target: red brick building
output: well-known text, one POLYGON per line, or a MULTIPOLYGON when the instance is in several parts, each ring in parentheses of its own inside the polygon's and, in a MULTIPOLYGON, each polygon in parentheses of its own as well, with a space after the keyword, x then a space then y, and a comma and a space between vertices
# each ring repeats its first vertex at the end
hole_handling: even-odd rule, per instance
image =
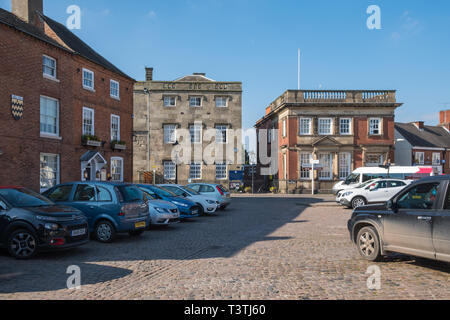
MULTIPOLYGON (((395 91, 357 91, 353 90, 331 91, 313 91, 303 90, 299 91, 289 90, 274 101, 266 110, 266 115, 255 124, 256 129, 278 129, 278 136, 273 133, 268 135, 269 150, 274 141, 278 141, 278 170, 276 174, 264 177, 266 185, 271 185, 278 188, 280 192, 310 192, 312 188, 312 180, 310 167, 311 159, 319 160, 321 169, 314 173, 315 189, 324 192, 330 191, 333 185, 340 180, 345 179, 354 169, 364 166, 375 166, 394 161, 394 120, 395 110, 402 105, 396 102, 395 91)), ((258 153, 266 139, 258 138, 258 153)))
POLYGON ((119 70, 61 24, 43 15, 42 0, 12 0, 13 13, 0 9, 0 112, 0 185, 22 185, 38 191, 61 182, 85 180, 103 180, 132 181, 132 134, 133 90, 134 80, 119 70))

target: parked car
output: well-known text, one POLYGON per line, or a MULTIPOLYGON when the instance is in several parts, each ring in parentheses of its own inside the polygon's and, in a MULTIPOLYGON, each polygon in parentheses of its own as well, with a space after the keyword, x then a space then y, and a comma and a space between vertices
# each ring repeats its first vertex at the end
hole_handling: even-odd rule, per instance
POLYGON ((87 218, 90 230, 98 241, 105 243, 112 242, 118 233, 128 233, 132 236, 138 236, 142 234, 148 226, 150 222, 150 218, 148 212, 147 200, 141 190, 135 186, 130 184, 102 182, 91 182, 75 182, 58 185, 44 192, 43 195, 56 203, 63 205, 70 206, 80 210, 87 218))
POLYGON ((186 198, 193 201, 199 206, 200 210, 200 215, 209 214, 215 213, 219 206, 219 202, 216 200, 205 195, 203 195, 192 189, 188 187, 183 187, 179 185, 173 185, 166 184, 158 186, 173 193, 178 196, 186 198))
POLYGON ((138 186, 145 191, 149 192, 155 199, 167 201, 177 206, 180 212, 180 218, 183 219, 198 217, 199 215, 200 209, 198 205, 190 200, 186 199, 187 198, 180 197, 175 194, 171 192, 155 186, 153 185, 139 184, 138 186))
POLYGON ((358 188, 341 191, 342 194, 340 200, 340 204, 349 208, 353 208, 354 209, 360 206, 363 206, 367 204, 380 203, 386 202, 388 200, 408 185, 412 183, 412 180, 381 179, 375 179, 369 184, 361 188, 358 188))
POLYGON ((345 190, 343 190, 339 191, 336 195, 336 202, 340 204, 340 201, 343 195, 344 194, 349 191, 354 189, 358 189, 363 188, 367 186, 376 180, 370 180, 363 183, 359 184, 354 188, 345 190))
POLYGON ((360 254, 365 260, 376 261, 389 252, 393 252, 442 261, 450 262, 450 176, 437 176, 422 179, 410 185, 384 204, 363 206, 356 209, 347 224, 351 239, 355 244, 360 254))
POLYGON ((10 255, 18 259, 27 259, 33 257, 38 251, 60 250, 73 248, 84 244, 89 241, 89 237, 88 224, 87 220, 81 212, 73 208, 56 205, 46 198, 28 189, 19 187, 0 187, 0 247, 6 247, 10 255))
POLYGON ((425 177, 438 175, 438 170, 431 166, 393 166, 388 169, 377 167, 361 167, 352 172, 346 179, 335 184, 332 189, 333 193, 336 194, 342 190, 351 189, 366 181, 381 178, 388 178, 404 180, 418 180, 425 177))
POLYGON ((155 194, 145 190, 146 189, 141 189, 147 197, 149 201, 148 202, 150 218, 151 220, 150 225, 167 226, 173 224, 180 223, 180 213, 177 206, 167 201, 158 200, 155 194))
POLYGON ((223 210, 231 204, 231 194, 224 186, 216 184, 197 183, 193 183, 186 186, 203 195, 205 195, 219 202, 219 209, 223 210))

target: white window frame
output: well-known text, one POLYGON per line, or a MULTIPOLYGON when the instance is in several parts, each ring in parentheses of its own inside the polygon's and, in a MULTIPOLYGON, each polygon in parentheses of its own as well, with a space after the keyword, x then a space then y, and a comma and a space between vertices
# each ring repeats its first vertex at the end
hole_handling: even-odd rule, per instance
POLYGON ((415 164, 420 165, 424 165, 425 161, 425 152, 415 152, 415 164))
POLYGON ((339 123, 339 129, 340 135, 351 135, 352 133, 352 118, 340 118, 339 123), (342 130, 343 124, 343 120, 348 121, 348 132, 343 132, 342 130))
POLYGON ((202 143, 202 132, 203 128, 202 124, 192 124, 190 125, 189 126, 189 130, 191 138, 191 143, 202 143), (198 139, 194 139, 197 137, 198 137, 198 139), (195 134, 197 133, 198 135, 195 134))
POLYGON ((439 166, 437 165, 441 165, 441 153, 439 152, 433 152, 432 155, 432 165, 439 166))
POLYGON ((318 121, 318 134, 321 135, 332 135, 333 133, 333 118, 319 118, 318 121), (325 121, 329 122, 329 131, 325 132, 323 130, 323 122, 325 121))
POLYGON ((55 80, 57 79, 57 61, 56 59, 44 54, 43 57, 42 63, 43 69, 43 77, 48 78, 55 80), (45 64, 45 58, 54 62, 54 68, 45 64), (54 70, 54 75, 49 74, 45 72, 46 68, 49 68, 54 70))
POLYGON ((163 127, 163 134, 164 144, 172 144, 176 143, 176 139, 177 125, 175 124, 165 124, 163 127), (170 137, 171 138, 166 139, 167 137, 166 132, 166 128, 172 130, 173 128, 173 131, 170 137))
POLYGON ((351 174, 352 158, 352 154, 349 152, 343 152, 338 154, 338 167, 339 165, 338 172, 339 178, 340 180, 344 180, 351 174), (343 161, 349 162, 347 163, 343 163, 343 161))
POLYGON ((111 115, 110 127, 111 131, 111 141, 118 140, 116 141, 120 141, 120 131, 121 127, 120 120, 120 116, 112 114, 111 115), (114 139, 113 134, 113 119, 117 119, 117 126, 118 124, 117 133, 117 139, 114 139))
POLYGON ((299 120, 299 135, 311 135, 312 133, 312 118, 308 118, 302 117, 299 120), (308 122, 308 126, 309 130, 308 132, 303 131, 304 126, 302 125, 302 121, 306 121, 308 122))
POLYGON ((370 153, 371 154, 367 154, 365 161, 365 165, 368 167, 376 167, 383 164, 384 160, 384 156, 382 154, 370 153), (371 156, 376 156, 374 155, 378 156, 378 163, 371 163, 366 160, 371 156))
POLYGON ((177 99, 177 97, 175 96, 168 95, 164 95, 163 98, 163 103, 164 107, 176 107, 177 99), (172 98, 174 103, 175 104, 169 104, 171 103, 168 104, 166 103, 167 99, 166 101, 167 98, 170 103, 171 101, 172 98))
POLYGON ((198 108, 202 107, 203 99, 203 97, 199 96, 190 96, 189 99, 189 106, 194 108, 198 108), (200 103, 198 106, 197 104, 193 105, 192 103, 192 99, 200 99, 200 103))
POLYGON ((82 114, 82 135, 95 135, 95 110, 91 108, 85 107, 83 107, 82 114), (85 124, 84 126, 85 118, 85 111, 93 112, 92 113, 92 133, 86 133, 85 130, 85 124))
POLYGON ((94 72, 88 69, 84 68, 82 68, 82 85, 84 89, 92 91, 95 91, 95 76, 94 72), (92 76, 92 86, 85 85, 85 73, 91 74, 92 76))
POLYGON ((283 138, 287 137, 287 121, 288 120, 284 119, 282 121, 282 134, 283 138))
POLYGON ((215 126, 216 132, 216 143, 223 144, 229 143, 228 142, 228 133, 229 125, 217 125, 215 126), (225 131, 225 139, 223 139, 223 131, 225 131))
POLYGON ((225 163, 216 163, 216 180, 227 180, 228 176, 227 171, 228 173, 228 165, 225 163), (221 176, 218 175, 218 172, 221 172, 224 173, 224 177, 223 175, 221 176), (222 169, 219 171, 218 170, 219 166, 222 166, 222 169), (223 166, 225 166, 225 169, 223 169, 223 166))
POLYGON ((380 118, 369 118, 369 135, 372 136, 381 136, 382 134, 382 119, 380 118), (372 121, 378 121, 378 133, 374 133, 374 128, 372 124, 372 121))
POLYGON ((283 155, 283 179, 286 180, 287 180, 287 155, 285 152, 283 155))
POLYGON ((120 100, 120 83, 118 81, 111 79, 110 80, 110 97, 114 99, 120 100), (115 90, 117 90, 117 95, 115 95, 113 94, 113 84, 115 84, 117 85, 117 89, 114 89, 115 90))
POLYGON ((312 153, 302 152, 301 152, 299 156, 300 170, 299 169, 300 175, 300 180, 310 180, 311 178, 311 169, 309 169, 303 170, 302 167, 303 164, 311 164, 311 159, 312 161, 313 157, 312 153), (307 159, 307 160, 305 159, 306 157, 307 159))
POLYGON ((172 181, 176 180, 176 166, 174 162, 172 161, 164 161, 163 164, 163 169, 164 179, 167 180, 172 181))
POLYGON ((42 114, 42 110, 41 99, 45 99, 55 101, 56 103, 56 133, 52 133, 44 131, 41 130, 41 127, 40 130, 40 136, 46 137, 44 136, 53 137, 59 137, 60 133, 60 108, 60 104, 59 100, 54 98, 42 95, 40 97, 40 117, 42 114))
POLYGON ((318 156, 321 166, 322 164, 322 168, 319 172, 318 177, 319 175, 319 180, 325 181, 329 181, 333 179, 333 154, 331 153, 320 153, 318 156), (326 166, 324 162, 323 162, 321 158, 325 156, 329 157, 328 158, 329 164, 328 168, 326 166), (323 169, 329 169, 328 174, 329 175, 325 175, 324 172, 327 172, 323 169))
POLYGON ((124 161, 122 157, 111 157, 111 165, 110 172, 112 180, 112 181, 117 182, 123 182, 124 180, 123 172, 124 170, 124 161), (120 174, 120 180, 116 180, 113 178, 115 173, 113 173, 113 165, 114 161, 121 161, 120 174))
POLYGON ((202 178, 202 163, 200 162, 193 162, 190 164, 189 171, 189 178, 193 180, 201 180, 202 178), (199 168, 194 171, 192 170, 193 168, 193 166, 199 166, 199 168), (192 174, 193 174, 193 172, 199 173, 199 175, 194 177, 192 174))
POLYGON ((43 192, 56 185, 60 184, 60 177, 61 173, 60 166, 60 156, 59 154, 41 153, 40 154, 40 191, 43 192), (44 157, 56 157, 56 171, 55 184, 49 187, 43 187, 41 183, 41 173, 42 175, 41 167, 41 163, 42 165, 41 158, 44 157))
POLYGON ((227 108, 228 106, 228 98, 226 97, 221 96, 217 96, 215 100, 216 107, 221 108, 227 108), (218 105, 218 101, 222 101, 223 102, 224 100, 225 104, 223 105, 218 105))

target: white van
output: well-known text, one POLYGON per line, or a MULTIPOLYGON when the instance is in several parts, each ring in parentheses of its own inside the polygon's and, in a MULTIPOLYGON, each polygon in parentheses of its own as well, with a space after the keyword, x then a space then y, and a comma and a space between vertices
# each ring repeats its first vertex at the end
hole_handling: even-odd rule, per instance
POLYGON ((437 169, 431 166, 411 166, 407 167, 403 166, 392 166, 389 170, 389 177, 388 174, 388 170, 383 168, 375 167, 362 167, 357 169, 344 180, 337 183, 333 186, 332 191, 336 195, 339 191, 357 187, 361 184, 369 180, 380 178, 391 178, 405 180, 417 180, 429 176, 433 176, 439 174, 437 169))

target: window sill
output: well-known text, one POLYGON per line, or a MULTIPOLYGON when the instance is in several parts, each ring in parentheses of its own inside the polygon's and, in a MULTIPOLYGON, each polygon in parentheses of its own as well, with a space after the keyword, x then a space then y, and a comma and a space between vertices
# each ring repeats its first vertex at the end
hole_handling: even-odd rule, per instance
POLYGON ((110 96, 111 98, 117 101, 120 101, 120 97, 110 96))
POLYGON ((57 136, 59 135, 54 135, 42 133, 40 133, 40 137, 42 138, 56 140, 62 140, 62 137, 57 136))
POLYGON ((57 83, 60 83, 60 80, 54 77, 48 76, 50 75, 43 74, 43 78, 48 80, 53 81, 57 83))
POLYGON ((83 90, 84 89, 91 92, 95 93, 96 92, 95 89, 89 87, 83 86, 83 90))

